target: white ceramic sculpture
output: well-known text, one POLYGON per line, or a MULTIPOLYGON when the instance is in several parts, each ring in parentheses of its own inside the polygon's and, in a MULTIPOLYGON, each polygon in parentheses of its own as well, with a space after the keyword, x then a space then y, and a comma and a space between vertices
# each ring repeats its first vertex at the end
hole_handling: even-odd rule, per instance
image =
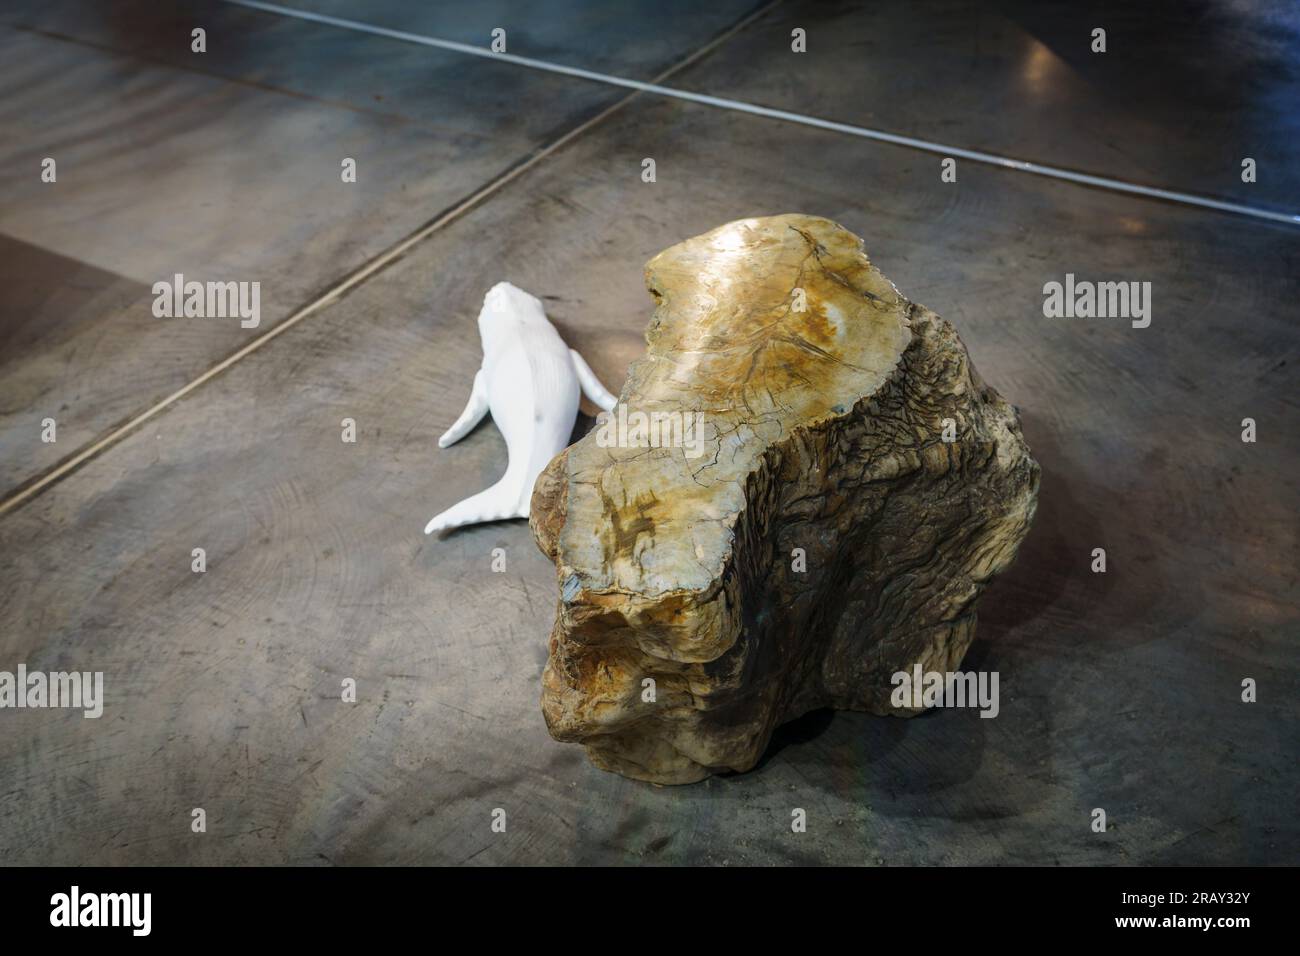
POLYGON ((500 282, 487 292, 478 320, 484 358, 475 376, 468 403, 459 418, 438 441, 443 449, 463 438, 489 410, 506 443, 509 462, 504 476, 494 485, 435 516, 425 527, 425 534, 470 524, 528 516, 534 483, 542 469, 568 445, 578 411, 580 391, 607 412, 617 403, 577 352, 568 348, 547 318, 541 301, 507 282, 500 282))

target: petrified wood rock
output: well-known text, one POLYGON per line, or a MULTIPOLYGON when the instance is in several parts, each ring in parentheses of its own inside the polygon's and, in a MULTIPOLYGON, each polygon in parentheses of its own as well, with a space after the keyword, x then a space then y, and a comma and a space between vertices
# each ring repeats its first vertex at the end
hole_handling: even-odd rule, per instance
POLYGON ((543 681, 542 712, 555 739, 582 742, 597 766, 639 779, 673 785, 755 765, 777 725, 822 706, 910 715, 891 706, 891 675, 920 663, 924 671, 955 671, 974 635, 976 600, 989 579, 1010 563, 1034 513, 1039 471, 1021 436, 1015 410, 977 376, 952 325, 903 297, 866 258, 859 238, 824 218, 788 215, 734 222, 668 249, 646 265, 647 284, 658 305, 646 334, 648 354, 632 366, 620 400, 626 413, 702 415, 702 443, 620 448, 609 439, 638 437, 607 428, 590 433, 551 462, 535 484, 530 521, 539 545, 556 563, 561 594, 543 681), (945 418, 956 441, 943 441, 945 418))

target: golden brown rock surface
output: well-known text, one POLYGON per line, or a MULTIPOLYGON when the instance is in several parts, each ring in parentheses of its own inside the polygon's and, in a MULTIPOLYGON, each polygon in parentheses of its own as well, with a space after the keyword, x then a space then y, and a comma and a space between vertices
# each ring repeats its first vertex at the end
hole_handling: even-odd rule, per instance
POLYGON ((1012 407, 980 380, 952 326, 904 298, 867 259, 857 236, 823 218, 788 215, 734 222, 666 250, 647 263, 647 284, 658 305, 646 334, 648 354, 632 366, 620 400, 629 421, 638 413, 681 416, 686 430, 660 436, 659 447, 619 447, 617 429, 596 429, 552 461, 535 486, 530 519, 537 542, 556 564, 561 594, 543 681, 542 712, 555 739, 582 742, 597 766, 656 783, 686 783, 756 764, 777 725, 823 706, 909 715, 890 706, 891 675, 920 663, 925 671, 955 671, 974 635, 976 600, 989 579, 1010 563, 1033 517, 1039 477, 1012 407), (943 419, 952 419, 956 441, 942 441, 943 419), (699 445, 691 442, 697 412, 702 420, 699 445))

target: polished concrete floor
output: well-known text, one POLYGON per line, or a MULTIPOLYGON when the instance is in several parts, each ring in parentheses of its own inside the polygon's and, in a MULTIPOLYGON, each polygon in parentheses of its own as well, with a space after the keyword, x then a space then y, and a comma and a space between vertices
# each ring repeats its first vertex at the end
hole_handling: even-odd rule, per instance
MULTIPOLYGON (((0 710, 0 863, 418 863, 1297 864, 1300 731, 1300 389, 1300 228, 959 161, 957 183, 940 182, 939 155, 226 4, 11 0, 0 16, 0 535, 0 669, 103 671, 107 702, 98 721, 62 710, 0 710), (537 704, 556 581, 522 521, 424 538, 427 518, 500 474, 505 447, 489 423, 448 451, 435 441, 461 410, 480 352, 473 322, 484 290, 503 277, 543 297, 561 332, 616 389, 652 311, 640 268, 660 248, 734 218, 794 211, 828 215, 864 237, 873 260, 906 294, 955 322, 983 376, 1018 406, 1043 475, 1038 517, 1017 564, 986 594, 968 666, 1001 674, 999 718, 946 710, 909 721, 819 712, 783 729, 756 770, 685 788, 655 788, 594 770, 578 748, 549 740, 537 704), (1044 318, 1042 284, 1065 276, 1152 282, 1153 323, 1044 318), (151 284, 174 275, 262 282, 262 321, 154 318, 151 284), (341 157, 357 159, 357 183, 340 182, 341 157), (193 27, 207 29, 207 53, 189 51, 193 27), (356 419, 358 442, 340 442, 341 419, 356 419), (57 159, 57 183, 40 181, 42 158, 57 159), (792 808, 807 810, 807 833, 790 832, 792 808), (1108 573, 1090 573, 1095 547, 1107 549, 1108 573), (1258 442, 1240 441, 1244 417, 1257 421, 1258 442), (1257 681, 1258 702, 1241 702, 1242 679, 1257 681), (40 441, 44 418, 58 421, 57 442, 40 441), (193 809, 206 810, 207 833, 191 831, 193 809), (641 181, 643 158, 656 159, 656 182, 641 181)), ((502 25, 511 53, 1270 210, 1300 212, 1300 16, 1263 3, 1118 4, 1088 13, 1067 2, 686 3, 439 4, 290 0, 288 6, 480 46, 502 25), (1090 52, 1092 27, 1107 28, 1107 53, 1090 52), (789 52, 792 29, 806 29, 808 53, 789 52), (1242 158, 1257 160, 1257 182, 1241 181, 1242 158)))

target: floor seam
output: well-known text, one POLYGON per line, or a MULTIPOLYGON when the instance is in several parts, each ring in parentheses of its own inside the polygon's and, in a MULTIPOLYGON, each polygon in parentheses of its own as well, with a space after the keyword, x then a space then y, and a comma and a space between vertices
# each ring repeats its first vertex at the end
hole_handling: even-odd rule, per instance
MULTIPOLYGON (((0 516, 7 514, 117 444, 131 433, 240 361, 385 269, 422 241, 490 198, 513 181, 621 109, 638 95, 640 91, 633 91, 577 125, 550 143, 535 150, 415 231, 346 275, 323 293, 181 387, 48 469, 20 484, 0 501, 0 516)), ((670 64, 655 77, 655 81, 664 79, 698 61, 779 5, 782 0, 772 0, 743 17, 691 53, 670 64)))
POLYGON ((1286 213, 1240 203, 1073 170, 1050 164, 1033 162, 856 125, 813 117, 785 110, 658 85, 661 76, 647 82, 504 52, 498 53, 479 46, 292 8, 257 0, 221 0, 226 3, 271 14, 518 65, 527 68, 577 78, 703 105, 840 133, 953 158, 1115 192, 1290 225, 1300 225, 1300 214, 1286 213))

